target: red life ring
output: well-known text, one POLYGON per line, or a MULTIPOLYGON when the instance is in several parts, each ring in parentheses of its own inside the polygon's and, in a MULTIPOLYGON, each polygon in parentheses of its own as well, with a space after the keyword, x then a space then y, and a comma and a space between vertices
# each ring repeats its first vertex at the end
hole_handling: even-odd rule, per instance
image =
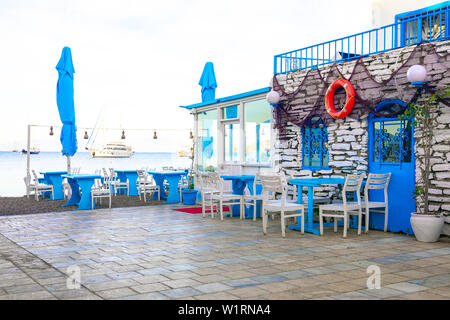
POLYGON ((325 106, 327 111, 329 115, 335 119, 342 119, 349 115, 353 108, 355 101, 355 90, 351 83, 344 79, 337 79, 328 87, 327 92, 325 98, 325 106), (346 102, 344 106, 340 111, 336 111, 333 100, 335 92, 340 87, 344 87, 346 94, 346 102))

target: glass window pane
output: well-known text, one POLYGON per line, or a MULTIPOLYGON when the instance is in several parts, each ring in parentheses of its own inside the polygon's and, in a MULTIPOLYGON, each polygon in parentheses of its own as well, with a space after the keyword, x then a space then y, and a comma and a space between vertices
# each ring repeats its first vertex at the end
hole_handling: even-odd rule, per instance
POLYGON ((245 124, 245 162, 262 163, 266 163, 270 161, 270 126, 271 108, 265 99, 249 102, 244 104, 245 124))
POLYGON ((240 148, 239 144, 240 138, 240 126, 237 122, 236 124, 225 124, 224 137, 225 161, 228 162, 235 161, 239 161, 240 148))
POLYGON ((374 161, 379 162, 395 163, 406 162, 411 162, 411 148, 412 122, 408 120, 401 121, 397 120, 392 121, 382 121, 374 123, 374 161))
POLYGON ((222 108, 222 119, 234 119, 239 117, 239 110, 238 105, 234 105, 236 106, 233 106, 222 108))
POLYGON ((215 170, 217 163, 217 110, 213 110, 205 112, 199 113, 198 118, 198 167, 200 171, 215 170))

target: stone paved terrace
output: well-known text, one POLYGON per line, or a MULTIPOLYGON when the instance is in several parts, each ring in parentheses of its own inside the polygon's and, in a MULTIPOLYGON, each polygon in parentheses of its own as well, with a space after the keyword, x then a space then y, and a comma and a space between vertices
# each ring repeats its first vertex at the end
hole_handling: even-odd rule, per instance
POLYGON ((161 206, 83 211, 5 217, 0 218, 0 299, 259 299, 450 299, 450 247, 448 237, 437 243, 419 243, 411 236, 375 231, 358 236, 352 228, 347 239, 342 239, 342 231, 336 234, 328 229, 323 237, 288 230, 285 240, 281 236, 279 219, 269 220, 271 226, 267 236, 262 235, 261 219, 256 221, 227 218, 223 220, 170 210, 176 206, 161 206), (381 268, 381 289, 367 290, 367 266, 375 264, 381 268), (81 289, 67 289, 67 267, 78 265, 81 271, 81 289))

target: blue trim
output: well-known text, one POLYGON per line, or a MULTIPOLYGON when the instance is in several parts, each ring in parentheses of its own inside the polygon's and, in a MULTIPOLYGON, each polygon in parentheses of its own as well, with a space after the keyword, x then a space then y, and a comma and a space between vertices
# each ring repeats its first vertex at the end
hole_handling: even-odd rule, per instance
POLYGON ((418 44, 424 41, 430 42, 432 41, 447 40, 450 35, 450 26, 449 22, 450 8, 450 1, 446 1, 439 4, 421 9, 396 15, 394 23, 359 33, 291 51, 275 55, 274 58, 274 74, 284 74, 299 70, 316 69, 318 66, 352 60, 358 57, 365 57, 399 48, 409 45, 418 44), (422 38, 422 22, 425 18, 427 22, 434 21, 435 15, 445 16, 445 20, 440 29, 445 26, 445 34, 440 34, 437 38, 435 33, 422 38), (417 29, 413 32, 409 32, 412 27, 417 29))
POLYGON ((386 99, 388 100, 384 100, 378 103, 376 107, 376 112, 379 112, 384 106, 392 104, 397 104, 401 106, 402 107, 406 107, 407 105, 407 103, 401 100, 397 99, 386 99))
POLYGON ((264 88, 263 88, 247 92, 238 94, 209 101, 190 105, 186 106, 179 106, 182 108, 188 109, 192 109, 224 102, 240 99, 259 94, 268 92, 270 91, 270 87, 266 87, 264 88))

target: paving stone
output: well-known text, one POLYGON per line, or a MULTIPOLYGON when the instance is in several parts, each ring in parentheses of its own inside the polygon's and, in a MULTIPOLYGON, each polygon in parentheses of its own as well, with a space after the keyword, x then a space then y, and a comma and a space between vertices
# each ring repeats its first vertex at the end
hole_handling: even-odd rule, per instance
POLYGON ((385 287, 390 288, 404 292, 409 293, 425 290, 429 289, 428 288, 424 286, 419 285, 407 282, 400 282, 402 283, 397 283, 388 285, 385 287))

